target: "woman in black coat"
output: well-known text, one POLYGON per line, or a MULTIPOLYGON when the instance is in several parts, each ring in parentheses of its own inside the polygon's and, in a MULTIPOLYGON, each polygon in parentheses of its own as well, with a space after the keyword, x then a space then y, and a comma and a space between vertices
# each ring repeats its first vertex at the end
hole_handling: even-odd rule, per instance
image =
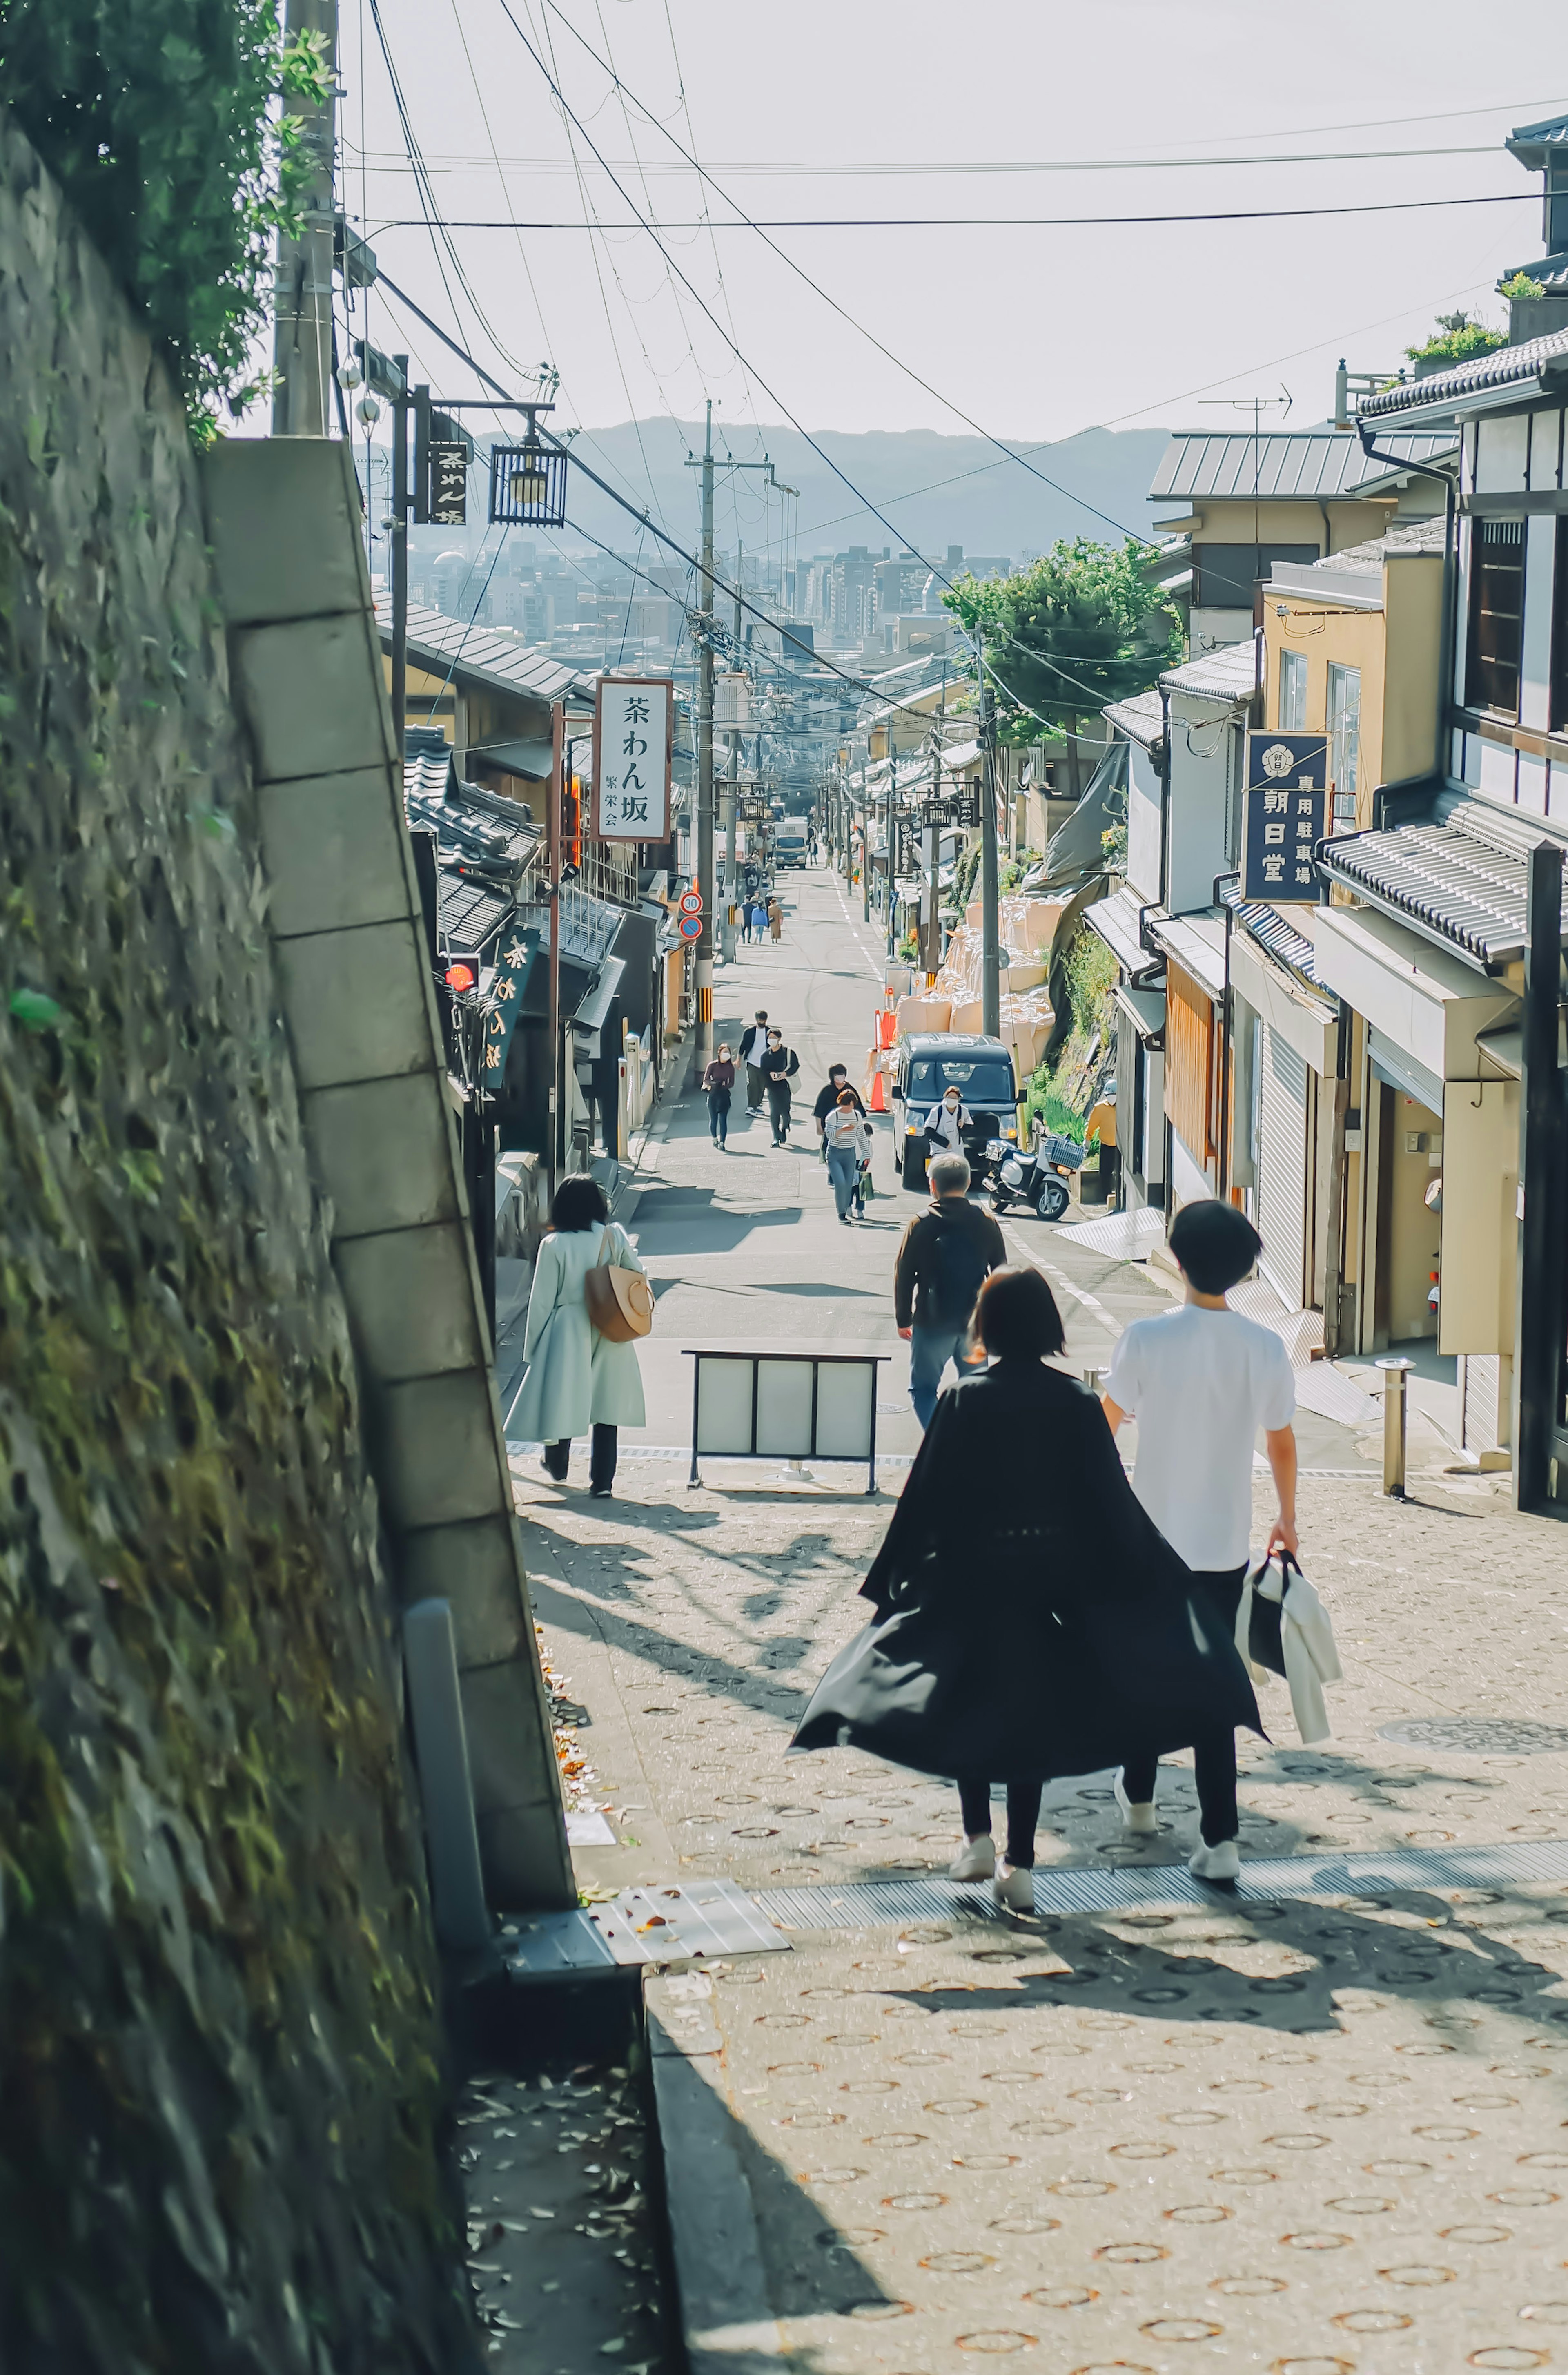
POLYGON ((1032 1910, 1034 1834, 1044 1780, 1116 1767, 1131 1755, 1195 1748, 1204 1839, 1193 1869, 1213 1872, 1205 1851, 1236 1837, 1234 1727, 1261 1730, 1255 1696, 1233 1641, 1132 1493, 1097 1398, 1044 1360, 1064 1348, 1061 1320, 1046 1281, 1034 1270, 1000 1269, 984 1285, 973 1330, 994 1364, 942 1396, 862 1593, 878 1610, 874 1621, 837 1656, 816 1691, 792 1744, 802 1749, 850 1744, 910 1767, 958 1780, 967 1846, 950 1870, 959 1878, 984 1878, 993 1871, 988 1785, 1008 1785, 1008 1848, 993 1893, 1014 1910, 1032 1910))

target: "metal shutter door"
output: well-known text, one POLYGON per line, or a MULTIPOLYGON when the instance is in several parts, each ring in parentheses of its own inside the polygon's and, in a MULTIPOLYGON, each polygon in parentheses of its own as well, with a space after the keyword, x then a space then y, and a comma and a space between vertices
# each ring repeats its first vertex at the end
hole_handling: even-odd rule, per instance
POLYGON ((1306 1189, 1306 1066, 1303 1058, 1266 1023, 1263 1031, 1258 1196, 1258 1229, 1265 1244, 1259 1267, 1293 1311, 1303 1306, 1306 1189))

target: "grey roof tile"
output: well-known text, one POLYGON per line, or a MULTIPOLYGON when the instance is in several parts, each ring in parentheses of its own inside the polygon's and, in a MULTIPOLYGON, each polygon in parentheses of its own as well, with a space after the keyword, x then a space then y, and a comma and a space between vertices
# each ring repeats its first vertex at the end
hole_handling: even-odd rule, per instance
POLYGON ((1334 837, 1323 848, 1320 863, 1324 873, 1350 886, 1373 905, 1409 923, 1484 965, 1503 964, 1522 956, 1527 941, 1526 880, 1528 850, 1542 838, 1558 838, 1541 818, 1476 800, 1461 800, 1439 821, 1412 822, 1394 829, 1334 837))
MULTIPOLYGON (((1401 412, 1439 405, 1461 407, 1466 399, 1551 373, 1568 373, 1568 332, 1567 328, 1513 347, 1503 347, 1444 372, 1385 390, 1363 403, 1360 418, 1372 423, 1398 416, 1401 412)), ((1436 431, 1431 432, 1451 448, 1454 438, 1436 431)), ((1397 446, 1417 432, 1405 432, 1392 441, 1397 446)))
MULTIPOLYGON (((444 674, 449 669, 500 689, 549 704, 574 693, 584 697, 591 694, 591 679, 545 655, 523 645, 508 634, 476 624, 466 624, 412 603, 408 609, 408 655, 418 665, 444 674)), ((376 615, 383 646, 390 649, 392 617, 391 593, 380 589, 375 596, 376 615)))

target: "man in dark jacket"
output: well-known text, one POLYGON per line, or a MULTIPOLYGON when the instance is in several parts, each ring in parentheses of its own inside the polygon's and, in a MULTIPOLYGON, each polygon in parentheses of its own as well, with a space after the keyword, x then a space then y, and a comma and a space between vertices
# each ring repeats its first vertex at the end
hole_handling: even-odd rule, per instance
POLYGON ((997 1221, 967 1199, 971 1168, 961 1153, 944 1153, 934 1156, 927 1173, 934 1198, 928 1211, 908 1223, 896 1256, 894 1274, 895 1316, 900 1335, 912 1342, 911 1400, 923 1428, 930 1424, 947 1362, 961 1366, 961 1351, 979 1289, 991 1271, 1005 1265, 1008 1252, 997 1221))
POLYGON ((791 1078, 800 1069, 797 1053, 785 1046, 781 1030, 770 1025, 760 1066, 767 1097, 774 1147, 787 1145, 791 1117, 791 1078))

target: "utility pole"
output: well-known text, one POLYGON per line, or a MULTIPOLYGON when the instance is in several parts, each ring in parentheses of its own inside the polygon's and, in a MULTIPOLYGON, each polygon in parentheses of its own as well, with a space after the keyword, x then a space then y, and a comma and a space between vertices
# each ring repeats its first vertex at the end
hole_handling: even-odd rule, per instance
MULTIPOLYGON (((726 905, 733 898, 737 879, 737 857, 738 786, 742 737, 738 728, 732 734, 724 820, 725 845, 724 895, 726 905)), ((736 570, 736 592, 733 609, 733 632, 736 653, 739 652, 742 632, 741 577, 742 549, 737 538, 736 570)))
POLYGON ((981 749, 982 924, 982 1030, 986 1036, 1000 1037, 999 975, 999 879, 996 813, 994 692, 985 676, 983 632, 976 632, 976 653, 979 670, 979 737, 981 749))
POLYGON ((695 966, 696 1011, 694 1042, 693 1083, 700 1084, 713 1058, 713 491, 714 488, 711 399, 709 403, 701 472, 701 546, 702 588, 701 640, 699 655, 699 715, 697 843, 697 886, 702 897, 701 931, 697 942, 695 966))
POLYGON ((890 964, 895 955, 894 928, 895 889, 898 877, 898 838, 896 764, 897 754, 890 725, 889 785, 887 803, 885 912, 886 961, 890 964))
POLYGON ((335 120, 337 68, 337 0, 286 0, 285 39, 293 42, 301 34, 320 33, 324 41, 324 64, 329 96, 322 107, 298 97, 289 99, 289 112, 300 121, 300 151, 309 168, 301 200, 299 236, 279 238, 276 267, 274 361, 276 373, 272 427, 274 436, 327 436, 332 372, 335 120))
POLYGON ((864 771, 862 776, 861 807, 863 921, 869 921, 871 911, 871 820, 875 811, 875 806, 864 771))
POLYGON ((389 526, 393 623, 390 689, 399 786, 405 754, 408 586, 408 507, 407 426, 409 408, 407 386, 408 356, 393 357, 394 373, 401 386, 394 398, 389 526))

